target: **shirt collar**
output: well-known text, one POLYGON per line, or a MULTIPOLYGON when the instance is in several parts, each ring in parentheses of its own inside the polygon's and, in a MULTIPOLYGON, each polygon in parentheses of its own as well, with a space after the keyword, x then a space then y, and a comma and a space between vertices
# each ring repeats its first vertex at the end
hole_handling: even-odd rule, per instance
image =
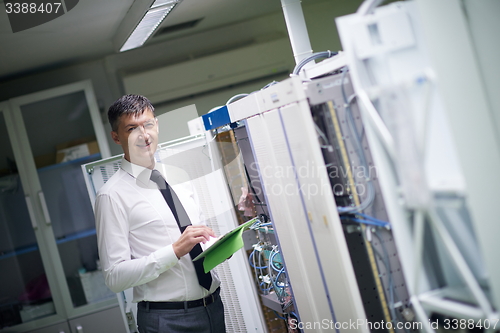
MULTIPOLYGON (((121 168, 139 181, 144 185, 149 187, 150 182, 150 178, 152 170, 136 164, 134 164, 128 161, 123 157, 122 156, 121 167, 121 168)), ((156 168, 156 164, 155 162, 155 166, 156 168)))

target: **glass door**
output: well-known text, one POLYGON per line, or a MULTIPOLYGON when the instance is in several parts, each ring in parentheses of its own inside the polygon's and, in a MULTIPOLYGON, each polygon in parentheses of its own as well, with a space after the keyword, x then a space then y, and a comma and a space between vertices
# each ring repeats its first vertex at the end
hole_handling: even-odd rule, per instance
POLYGON ((19 152, 14 153, 8 133, 14 134, 14 129, 8 126, 5 118, 10 116, 7 113, 7 103, 0 103, 0 244, 0 330, 8 330, 13 326, 24 325, 29 329, 30 323, 38 319, 50 317, 56 313, 52 292, 42 258, 41 249, 44 243, 33 211, 32 198, 26 195, 20 178, 18 161, 19 152))
POLYGON ((94 216, 81 169, 81 165, 110 155, 100 115, 95 100, 90 81, 86 81, 16 98, 11 100, 13 119, 18 131, 27 169, 24 181, 30 186, 29 192, 35 199, 39 214, 40 226, 45 232, 53 267, 61 294, 61 300, 68 317, 78 316, 116 303, 116 295, 105 286, 103 276, 99 268, 94 216))

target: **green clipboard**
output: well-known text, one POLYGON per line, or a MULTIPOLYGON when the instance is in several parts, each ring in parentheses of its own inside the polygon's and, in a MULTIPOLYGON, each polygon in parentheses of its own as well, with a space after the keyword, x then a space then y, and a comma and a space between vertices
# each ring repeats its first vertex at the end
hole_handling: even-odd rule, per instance
POLYGON ((238 250, 243 247, 242 233, 259 219, 255 218, 240 225, 236 228, 230 231, 217 240, 216 242, 195 258, 192 260, 195 261, 204 258, 203 265, 205 273, 207 273, 218 265, 222 263, 238 250))

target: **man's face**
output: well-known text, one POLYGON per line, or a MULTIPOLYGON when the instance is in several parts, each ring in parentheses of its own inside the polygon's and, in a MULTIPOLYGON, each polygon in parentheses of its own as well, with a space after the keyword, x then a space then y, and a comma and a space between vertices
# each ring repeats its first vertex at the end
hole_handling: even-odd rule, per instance
POLYGON ((154 166, 154 154, 157 148, 158 140, 158 127, 157 120, 149 109, 144 111, 141 115, 129 114, 122 115, 119 119, 117 131, 111 131, 114 142, 122 146, 126 160, 130 162, 144 167, 151 168, 154 166))

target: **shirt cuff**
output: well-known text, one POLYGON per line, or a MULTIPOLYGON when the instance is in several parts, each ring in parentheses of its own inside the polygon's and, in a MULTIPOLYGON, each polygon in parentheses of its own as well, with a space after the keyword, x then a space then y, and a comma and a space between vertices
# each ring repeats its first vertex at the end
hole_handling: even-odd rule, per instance
POLYGON ((155 252, 155 256, 157 261, 158 267, 161 272, 163 272, 169 269, 177 264, 179 260, 176 255, 173 249, 173 245, 169 245, 156 251, 155 252))

